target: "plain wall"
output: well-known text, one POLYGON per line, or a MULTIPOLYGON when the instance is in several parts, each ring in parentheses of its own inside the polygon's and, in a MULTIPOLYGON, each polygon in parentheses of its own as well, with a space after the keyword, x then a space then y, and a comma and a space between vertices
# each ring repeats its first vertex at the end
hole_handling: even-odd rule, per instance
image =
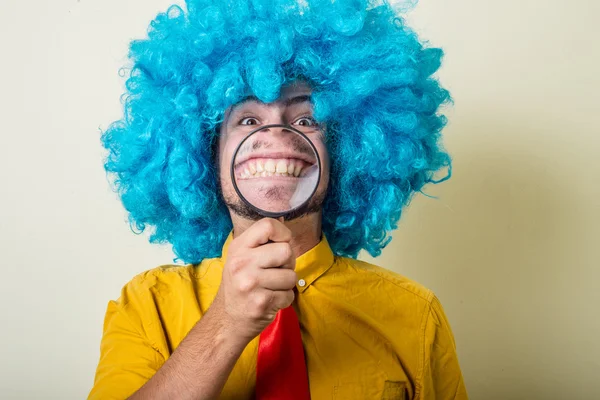
MULTIPOLYGON (((424 190, 438 199, 417 195, 403 216, 392 241, 380 258, 361 257, 414 279, 437 292, 451 322, 467 387, 472 399, 600 399, 600 251, 600 107, 597 65, 600 61, 598 17, 600 3, 592 1, 474 0, 439 1, 423 0, 408 18, 423 38, 447 51, 443 65, 437 76, 452 93, 456 103, 445 111, 450 121, 445 131, 445 145, 454 158, 454 174, 451 180, 424 190)), ((129 39, 144 37, 149 20, 172 3, 166 0, 40 1, 8 1, 0 3, 1 86, 0 207, 1 266, 0 297, 2 307, 0 397, 8 399, 81 399, 88 394, 98 360, 102 323, 108 300, 117 298, 121 287, 137 273, 172 261, 171 249, 148 244, 146 236, 135 236, 129 229, 123 207, 108 186, 102 167, 100 132, 121 115, 120 95, 124 84, 117 71, 124 63, 129 39)))

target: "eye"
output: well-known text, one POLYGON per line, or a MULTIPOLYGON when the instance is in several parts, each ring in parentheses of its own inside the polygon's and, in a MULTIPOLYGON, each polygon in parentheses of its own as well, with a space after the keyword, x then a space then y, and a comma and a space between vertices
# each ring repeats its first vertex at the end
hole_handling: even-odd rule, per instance
POLYGON ((248 117, 241 119, 239 123, 241 124, 239 125, 256 125, 259 123, 257 119, 253 117, 248 117))
POLYGON ((310 126, 308 127, 316 126, 317 124, 315 119, 311 117, 302 117, 297 120, 296 120, 295 124, 302 126, 310 126))

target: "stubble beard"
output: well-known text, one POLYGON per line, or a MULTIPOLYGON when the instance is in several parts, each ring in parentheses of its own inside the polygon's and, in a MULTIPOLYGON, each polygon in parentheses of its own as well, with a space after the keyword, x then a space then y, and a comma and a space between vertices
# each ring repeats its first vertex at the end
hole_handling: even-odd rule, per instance
MULTIPOLYGON (((257 221, 265 217, 252 208, 234 193, 224 194, 222 188, 221 184, 219 188, 222 199, 226 205, 232 212, 240 217, 253 221, 257 221)), ((320 192, 316 192, 309 201, 302 206, 284 215, 285 221, 290 221, 301 218, 310 214, 321 212, 324 201, 326 197, 327 191, 326 189, 320 192)))

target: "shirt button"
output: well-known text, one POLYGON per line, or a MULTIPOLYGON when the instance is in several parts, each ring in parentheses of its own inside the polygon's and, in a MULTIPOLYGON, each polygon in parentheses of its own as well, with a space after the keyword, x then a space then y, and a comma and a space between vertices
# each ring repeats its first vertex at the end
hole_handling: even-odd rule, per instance
POLYGON ((306 281, 304 279, 300 279, 298 282, 298 284, 300 287, 304 287, 306 285, 306 281))

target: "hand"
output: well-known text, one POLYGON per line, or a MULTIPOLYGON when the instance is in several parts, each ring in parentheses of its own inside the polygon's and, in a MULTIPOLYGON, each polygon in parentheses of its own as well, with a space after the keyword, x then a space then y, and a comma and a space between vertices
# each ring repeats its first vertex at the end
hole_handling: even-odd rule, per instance
POLYGON ((290 245, 293 233, 281 222, 271 218, 265 218, 255 223, 238 237, 232 240, 228 248, 227 258, 223 271, 222 281, 214 302, 219 307, 224 323, 230 334, 235 335, 248 342, 262 332, 274 319, 278 311, 291 305, 294 299, 293 289, 296 283, 295 258, 290 245))

